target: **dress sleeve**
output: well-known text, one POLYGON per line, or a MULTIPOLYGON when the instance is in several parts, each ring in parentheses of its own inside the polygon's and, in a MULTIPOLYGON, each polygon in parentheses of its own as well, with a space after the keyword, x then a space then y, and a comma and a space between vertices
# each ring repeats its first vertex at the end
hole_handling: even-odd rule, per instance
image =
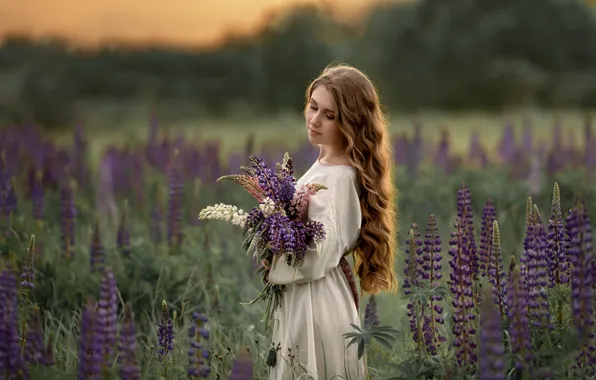
POLYGON ((301 284, 320 279, 326 275, 334 268, 338 266, 341 258, 352 246, 358 238, 362 219, 359 198, 356 188, 353 174, 342 172, 329 180, 326 185, 328 189, 320 191, 310 199, 308 217, 311 221, 318 221, 324 225, 326 235, 319 254, 312 240, 307 249, 303 263, 300 268, 295 268, 287 264, 285 254, 280 258, 270 273, 269 280, 272 284, 282 285, 293 284, 301 284))

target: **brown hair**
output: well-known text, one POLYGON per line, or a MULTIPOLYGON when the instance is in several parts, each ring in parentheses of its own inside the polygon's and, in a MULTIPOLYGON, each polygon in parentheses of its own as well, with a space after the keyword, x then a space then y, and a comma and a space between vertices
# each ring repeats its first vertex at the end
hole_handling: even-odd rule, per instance
POLYGON ((393 156, 388 134, 386 118, 381 108, 379 97, 374 86, 367 76, 356 68, 345 65, 333 65, 326 68, 319 77, 312 82, 306 92, 307 105, 316 85, 324 85, 333 95, 338 111, 338 123, 346 143, 346 152, 351 164, 357 170, 357 179, 361 190, 360 205, 362 212, 362 224, 357 246, 355 250, 355 271, 360 279, 361 291, 374 294, 380 291, 397 291, 397 281, 394 272, 394 261, 397 248, 397 211, 396 204, 397 190, 393 184, 392 161, 393 156))

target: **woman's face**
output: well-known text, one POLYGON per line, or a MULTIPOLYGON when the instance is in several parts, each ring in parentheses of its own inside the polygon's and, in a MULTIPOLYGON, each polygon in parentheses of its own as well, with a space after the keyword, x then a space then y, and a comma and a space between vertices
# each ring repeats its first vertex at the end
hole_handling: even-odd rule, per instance
POLYGON ((310 142, 317 145, 337 145, 342 143, 342 136, 337 119, 337 110, 332 93, 323 85, 317 85, 313 91, 309 102, 306 114, 306 125, 308 133, 308 137, 310 142))

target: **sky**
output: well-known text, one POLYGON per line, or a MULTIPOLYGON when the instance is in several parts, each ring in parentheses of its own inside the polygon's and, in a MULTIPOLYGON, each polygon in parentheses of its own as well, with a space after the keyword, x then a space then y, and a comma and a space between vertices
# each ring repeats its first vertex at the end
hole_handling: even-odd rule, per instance
POLYGON ((0 38, 11 33, 24 33, 37 38, 50 35, 64 37, 81 45, 92 45, 114 39, 133 43, 155 41, 180 45, 200 45, 216 43, 229 30, 244 32, 254 30, 262 21, 268 11, 297 3, 332 2, 341 9, 350 10, 356 12, 378 0, 170 0, 1 0, 0 5, 0 38))

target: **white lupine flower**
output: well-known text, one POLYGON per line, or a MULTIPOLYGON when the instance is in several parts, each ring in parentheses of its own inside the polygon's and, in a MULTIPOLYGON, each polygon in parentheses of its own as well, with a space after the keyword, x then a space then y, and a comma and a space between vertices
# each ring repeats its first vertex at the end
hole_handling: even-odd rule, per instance
POLYGON ((223 220, 231 223, 240 227, 244 227, 245 223, 248 216, 243 210, 237 207, 232 205, 228 205, 221 203, 216 205, 207 207, 202 210, 199 214, 199 219, 212 219, 223 220))
POLYGON ((261 210, 265 217, 267 217, 271 215, 275 212, 275 202, 269 197, 267 197, 263 199, 259 205, 260 210, 261 210))

